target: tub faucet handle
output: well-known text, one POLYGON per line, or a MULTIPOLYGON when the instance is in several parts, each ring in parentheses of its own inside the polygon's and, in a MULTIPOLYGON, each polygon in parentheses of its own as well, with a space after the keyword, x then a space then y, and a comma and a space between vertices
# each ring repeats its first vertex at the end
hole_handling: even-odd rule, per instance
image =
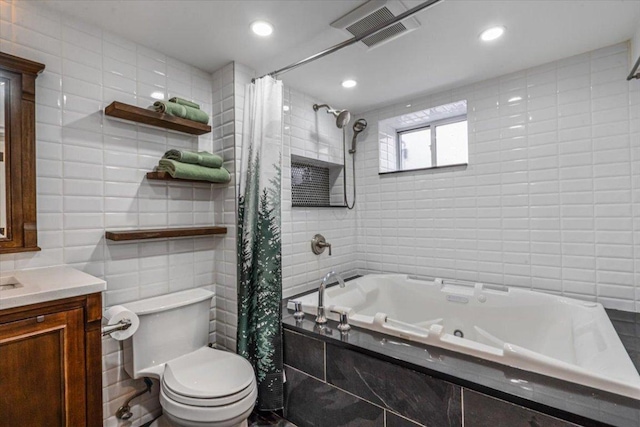
POLYGON ((347 311, 335 309, 333 309, 330 311, 339 315, 339 324, 336 328, 342 332, 340 333, 345 333, 349 331, 351 328, 349 324, 348 313, 347 311))
POLYGON ((302 302, 300 301, 293 301, 294 305, 294 312, 293 317, 298 321, 300 321, 304 319, 305 314, 302 308, 302 302))
POLYGON ((313 254, 319 255, 323 253, 326 247, 329 251, 329 256, 333 255, 331 249, 332 248, 331 244, 326 241, 325 237, 320 234, 316 234, 311 241, 311 246, 313 254))

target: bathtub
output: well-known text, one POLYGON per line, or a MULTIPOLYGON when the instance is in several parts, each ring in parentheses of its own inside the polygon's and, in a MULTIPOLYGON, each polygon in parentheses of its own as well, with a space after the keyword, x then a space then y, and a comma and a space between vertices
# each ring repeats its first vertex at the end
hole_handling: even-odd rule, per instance
MULTIPOLYGON (((504 286, 421 278, 397 274, 380 274, 361 277, 348 282, 344 288, 333 286, 325 291, 325 306, 328 319, 338 320, 338 315, 329 311, 337 309, 348 312, 351 325, 411 341, 443 348, 568 381, 626 396, 640 400, 640 376, 629 357, 601 304, 588 302, 504 286)), ((293 310, 293 300, 302 302, 303 311, 313 320, 317 311, 318 292, 290 300, 287 307, 293 310)))

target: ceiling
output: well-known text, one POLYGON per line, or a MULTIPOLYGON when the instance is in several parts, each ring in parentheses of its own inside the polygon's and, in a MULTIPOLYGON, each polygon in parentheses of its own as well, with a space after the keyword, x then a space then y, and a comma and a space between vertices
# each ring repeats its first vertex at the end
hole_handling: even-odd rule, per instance
MULTIPOLYGON (((418 93, 433 92, 494 77, 628 40, 640 26, 640 0, 557 0, 553 1, 535 0, 488 1, 472 0, 445 0, 415 15, 421 24, 419 29, 370 51, 358 45, 352 46, 281 76, 285 83, 341 108, 362 112, 383 104, 410 98, 418 93), (495 25, 507 27, 505 36, 491 43, 482 43, 478 37, 480 31, 495 25), (359 81, 355 88, 345 89, 339 84, 348 77, 359 81)), ((255 69, 259 76, 309 56, 346 39, 346 35, 328 25, 365 1, 360 0, 238 1, 46 0, 51 7, 93 23, 207 71, 213 71, 233 60, 255 69), (260 18, 275 25, 274 35, 268 38, 259 38, 250 33, 249 24, 260 18)), ((404 4, 410 9, 421 1, 405 0, 404 4)))

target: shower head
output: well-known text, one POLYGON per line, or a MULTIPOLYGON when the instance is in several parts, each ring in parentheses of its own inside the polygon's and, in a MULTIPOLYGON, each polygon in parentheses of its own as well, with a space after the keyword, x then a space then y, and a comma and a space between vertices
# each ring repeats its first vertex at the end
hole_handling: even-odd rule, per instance
POLYGON ((356 142, 358 134, 362 132, 366 129, 367 125, 367 121, 363 118, 357 119, 353 126, 353 135, 351 148, 349 151, 350 154, 354 154, 356 151, 356 142))
POLYGON ((350 121, 351 116, 349 111, 345 109, 343 110, 337 110, 333 108, 326 104, 314 104, 313 107, 314 111, 318 111, 321 108, 327 108, 327 114, 333 114, 336 119, 336 123, 337 127, 341 129, 345 127, 350 121))
POLYGON ((354 133, 359 133, 365 130, 367 126, 367 121, 363 118, 357 120, 356 121, 353 126, 353 129, 354 133))

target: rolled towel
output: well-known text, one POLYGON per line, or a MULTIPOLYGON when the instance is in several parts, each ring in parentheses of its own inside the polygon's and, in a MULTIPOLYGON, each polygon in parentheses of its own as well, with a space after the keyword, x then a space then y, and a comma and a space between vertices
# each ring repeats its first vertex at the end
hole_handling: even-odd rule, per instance
POLYGON ((182 118, 186 118, 187 113, 186 111, 186 107, 182 105, 176 103, 163 101, 156 101, 153 105, 153 109, 157 112, 165 113, 171 115, 182 118))
POLYGON ((193 108, 200 109, 199 105, 195 103, 179 97, 173 97, 169 99, 169 102, 177 103, 178 104, 191 107, 193 108))
POLYGON ((223 163, 222 157, 205 151, 195 152, 173 149, 168 151, 164 154, 163 158, 191 164, 198 164, 205 167, 214 168, 220 168, 223 163))
MULTIPOLYGON (((208 124, 209 120, 209 117, 207 113, 199 109, 186 106, 181 106, 186 109, 186 114, 184 118, 204 124, 208 124)), ((179 105, 181 104, 170 103, 175 105, 179 105)))
POLYGON ((161 159, 158 166, 156 167, 156 171, 168 172, 173 178, 206 181, 217 183, 225 183, 230 181, 230 173, 224 168, 209 168, 198 165, 178 162, 178 161, 167 159, 161 159))

